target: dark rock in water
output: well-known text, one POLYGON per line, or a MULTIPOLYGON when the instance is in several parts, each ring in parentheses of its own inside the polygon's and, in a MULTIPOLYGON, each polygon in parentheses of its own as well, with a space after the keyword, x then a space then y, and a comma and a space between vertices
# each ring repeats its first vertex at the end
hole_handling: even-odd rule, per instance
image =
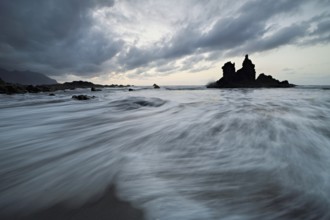
POLYGON ((157 84, 153 84, 154 89, 159 89, 160 88, 157 84))
POLYGON ((96 91, 103 91, 100 89, 98 89, 94 87, 91 87, 91 91, 95 92, 96 91))
POLYGON ((81 100, 87 100, 95 98, 95 96, 81 95, 74 95, 73 94, 72 99, 81 100))
POLYGON ((246 55, 242 65, 244 67, 235 72, 235 63, 228 62, 222 67, 223 71, 223 77, 217 81, 207 85, 207 88, 262 88, 260 87, 267 88, 278 88, 276 87, 284 88, 289 87, 293 87, 296 85, 290 84, 286 80, 281 82, 275 79, 271 75, 268 76, 263 73, 259 75, 257 79, 255 79, 256 75, 255 66, 252 62, 248 57, 248 55, 246 55))
POLYGON ((129 87, 128 91, 134 91, 134 89, 130 88, 129 87))
POLYGON ((165 104, 168 101, 157 98, 150 98, 140 97, 136 97, 132 96, 134 97, 129 97, 125 99, 117 100, 110 103, 110 106, 116 109, 121 111, 124 110, 133 110, 138 109, 144 107, 159 107, 165 104))
POLYGON ((49 96, 55 96, 55 94, 54 93, 50 93, 49 96))

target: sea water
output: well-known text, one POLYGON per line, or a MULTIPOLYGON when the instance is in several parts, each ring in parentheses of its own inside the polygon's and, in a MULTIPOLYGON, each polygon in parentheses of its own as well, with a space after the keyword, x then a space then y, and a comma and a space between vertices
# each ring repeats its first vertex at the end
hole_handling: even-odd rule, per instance
POLYGON ((144 210, 147 219, 170 220, 210 220, 223 219, 227 220, 274 219, 330 219, 330 91, 321 87, 300 87, 285 89, 208 89, 196 87, 163 87, 157 90, 146 87, 135 87, 135 91, 129 92, 127 88, 117 89, 108 88, 94 93, 87 89, 80 89, 72 91, 58 91, 54 97, 43 94, 0 95, 0 211, 33 211, 63 202, 70 206, 79 206, 102 194, 109 185, 115 185, 119 197, 144 210), (96 95, 95 99, 84 101, 73 100, 70 96, 78 94, 96 95))

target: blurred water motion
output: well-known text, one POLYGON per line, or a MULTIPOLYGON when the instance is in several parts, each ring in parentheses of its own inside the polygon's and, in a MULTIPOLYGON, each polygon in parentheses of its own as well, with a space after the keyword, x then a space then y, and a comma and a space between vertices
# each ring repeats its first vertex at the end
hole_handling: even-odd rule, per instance
POLYGON ((157 90, 140 88, 133 92, 122 89, 106 89, 98 93, 96 99, 85 101, 75 101, 70 98, 72 94, 89 94, 88 90, 58 92, 53 98, 42 94, 31 94, 7 96, 1 94, 0 113, 0 211, 5 212, 31 212, 63 202, 71 207, 78 207, 103 193, 109 185, 115 185, 120 198, 130 202, 145 211, 147 219, 171 220, 260 219, 330 219, 330 92, 319 88, 207 90, 199 87, 172 87, 168 89, 157 90))

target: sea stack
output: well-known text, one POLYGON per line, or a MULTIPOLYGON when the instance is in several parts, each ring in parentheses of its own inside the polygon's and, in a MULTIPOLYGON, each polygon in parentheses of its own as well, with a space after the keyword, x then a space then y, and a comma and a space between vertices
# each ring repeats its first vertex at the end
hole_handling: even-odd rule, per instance
POLYGON ((224 64, 222 68, 223 72, 223 77, 218 80, 218 81, 208 84, 206 88, 282 88, 293 87, 296 85, 290 84, 287 80, 281 82, 275 79, 271 76, 266 75, 263 73, 259 75, 256 80, 256 75, 255 66, 246 54, 242 66, 242 68, 236 71, 235 68, 235 63, 228 62, 224 64))

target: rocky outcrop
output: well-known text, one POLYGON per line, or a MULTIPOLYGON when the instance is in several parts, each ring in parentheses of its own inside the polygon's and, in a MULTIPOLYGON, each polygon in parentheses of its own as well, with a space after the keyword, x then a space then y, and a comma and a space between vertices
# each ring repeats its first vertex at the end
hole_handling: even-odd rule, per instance
POLYGON ((267 87, 292 87, 294 86, 287 81, 287 80, 280 82, 280 81, 275 79, 270 75, 266 75, 263 73, 261 73, 258 77, 256 81, 258 84, 263 85, 267 87))
POLYGON ((157 84, 153 84, 154 89, 160 89, 160 88, 157 84))
POLYGON ((95 84, 91 82, 84 81, 80 81, 66 82, 62 84, 42 85, 28 85, 14 84, 6 82, 1 79, 0 80, 0 94, 8 94, 29 93, 49 92, 53 92, 59 90, 73 90, 77 88, 91 88, 91 91, 101 91, 100 87, 101 88, 108 87, 114 88, 112 87, 117 87, 121 88, 126 87, 130 87, 130 85, 116 85, 118 84, 105 85, 95 84))
POLYGON ((86 81, 74 81, 70 82, 67 82, 63 83, 63 86, 67 87, 80 88, 91 88, 97 86, 94 83, 86 81))
POLYGON ((1 93, 4 94, 9 94, 7 95, 14 94, 25 93, 27 92, 25 88, 25 87, 18 85, 7 83, 0 78, 0 95, 1 93))
POLYGON ((268 76, 263 73, 259 75, 256 80, 256 75, 255 66, 249 58, 248 55, 246 55, 242 65, 242 68, 236 71, 235 70, 235 63, 228 62, 222 67, 223 73, 223 77, 217 81, 207 85, 208 88, 275 88, 279 87, 280 88, 293 87, 296 85, 291 84, 286 80, 281 82, 275 79, 271 75, 268 76))

